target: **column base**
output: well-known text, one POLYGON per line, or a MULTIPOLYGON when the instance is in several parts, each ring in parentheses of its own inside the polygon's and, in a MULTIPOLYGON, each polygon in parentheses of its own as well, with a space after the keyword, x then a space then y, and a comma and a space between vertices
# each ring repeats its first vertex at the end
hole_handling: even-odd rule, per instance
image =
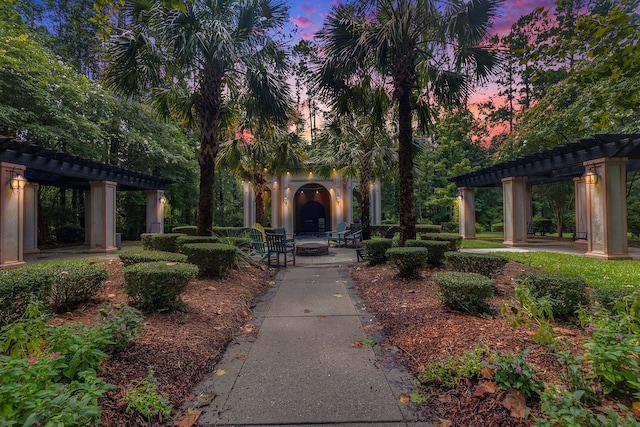
POLYGON ((33 249, 26 249, 22 252, 25 254, 31 254, 38 253, 41 251, 37 248, 33 249))
POLYGON ((511 247, 525 247, 529 246, 528 242, 511 242, 503 241, 503 245, 511 247))
POLYGON ((587 252, 586 254, 585 252, 585 257, 607 260, 630 260, 633 258, 628 254, 607 254, 601 253, 587 252))
POLYGON ((117 251, 118 249, 117 247, 113 246, 114 247, 100 248, 93 248, 88 250, 88 253, 107 253, 117 251))
POLYGON ((25 261, 8 261, 4 263, 2 263, 0 264, 0 268, 9 268, 18 267, 23 265, 27 265, 25 261))

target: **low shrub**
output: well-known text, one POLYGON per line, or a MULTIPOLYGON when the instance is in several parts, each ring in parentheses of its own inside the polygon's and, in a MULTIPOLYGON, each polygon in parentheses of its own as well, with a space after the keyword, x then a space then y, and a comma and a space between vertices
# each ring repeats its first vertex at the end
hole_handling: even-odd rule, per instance
POLYGON ((166 262, 186 262, 186 255, 178 253, 152 250, 146 250, 142 248, 130 248, 120 251, 118 254, 120 259, 125 267, 131 265, 138 263, 147 262, 163 261, 166 262))
POLYGON ((442 223, 442 230, 448 233, 458 233, 459 231, 459 223, 456 221, 450 221, 442 223))
POLYGON ((582 305, 588 305, 589 301, 586 282, 582 277, 570 274, 560 273, 540 272, 538 273, 522 273, 517 276, 517 281, 529 287, 536 298, 547 297, 551 299, 554 318, 559 319, 566 320, 570 317, 575 315, 577 309, 582 305))
POLYGON ((234 265, 237 255, 237 248, 231 245, 219 243, 194 243, 183 245, 182 249, 187 256, 187 260, 198 267, 201 274, 205 276, 222 276, 226 270, 234 265))
POLYGON ((541 235, 545 235, 554 233, 556 231, 554 221, 550 219, 542 218, 534 218, 533 223, 534 221, 536 233, 538 233, 541 235))
POLYGON ((104 282, 108 277, 108 272, 105 266, 94 265, 65 264, 56 267, 54 271, 54 282, 51 288, 50 299, 52 308, 57 310, 61 309, 70 310, 90 301, 98 292, 104 288, 104 282))
POLYGON ((465 252, 448 252, 444 254, 445 263, 448 269, 461 272, 476 273, 489 277, 491 277, 500 271, 509 260, 505 257, 489 254, 480 254, 465 252))
POLYGON ((212 231, 212 235, 216 237, 242 237, 243 232, 244 228, 242 227, 213 227, 212 231))
POLYGON ((61 226, 56 229, 56 241, 60 243, 76 243, 85 241, 85 229, 78 224, 73 223, 69 223, 61 226))
POLYGON ((163 251, 168 252, 177 252, 178 250, 176 243, 178 237, 182 236, 185 234, 177 233, 168 233, 164 234, 150 233, 142 233, 141 238, 144 249, 151 250, 163 251))
POLYGON ((382 239, 380 240, 364 240, 363 243, 365 251, 364 255, 367 260, 372 264, 383 263, 387 261, 386 255, 386 251, 392 247, 393 243, 391 240, 382 239))
POLYGON ((453 388, 465 380, 479 378, 483 365, 483 361, 489 353, 489 346, 487 342, 481 341, 472 348, 464 352, 462 356, 458 357, 447 356, 443 359, 436 359, 428 364, 425 369, 419 376, 420 381, 425 384, 432 384, 434 383, 446 388, 453 388))
POLYGON ((538 378, 538 373, 535 366, 527 362, 527 357, 530 351, 528 348, 513 355, 504 352, 496 351, 491 352, 490 360, 484 364, 494 371, 494 378, 497 384, 503 389, 516 389, 530 397, 541 392, 544 388, 544 384, 538 378))
MULTIPOLYGON (((616 305, 625 298, 630 296, 637 292, 635 289, 631 288, 605 289, 607 288, 594 288, 590 290, 590 294, 593 300, 597 302, 604 308, 610 311, 612 311, 616 305)), ((640 293, 638 295, 640 298, 640 293)))
POLYGON ((493 223, 490 228, 491 232, 504 232, 504 223, 493 223))
POLYGON ((462 310, 474 313, 480 313, 490 311, 490 307, 487 300, 494 295, 494 289, 493 282, 485 276, 475 273, 453 272, 437 272, 432 277, 440 289, 439 298, 446 307, 457 310, 462 310))
POLYGON ((194 265, 185 263, 149 262, 135 264, 124 268, 125 290, 128 295, 145 310, 168 308, 172 309, 177 307, 180 294, 185 290, 187 285, 198 273, 198 268, 194 265))
POLYGON ((386 224, 381 224, 383 225, 378 224, 374 225, 372 223, 371 228, 371 232, 372 236, 384 237, 388 229, 391 227, 393 232, 399 232, 399 226, 396 224, 390 224, 392 225, 386 224))
POLYGON ((20 318, 24 313, 31 301, 35 299, 44 301, 47 297, 53 284, 54 276, 53 271, 45 268, 28 266, 24 266, 14 269, 0 270, 0 326, 11 323, 20 318))
POLYGON ((190 236, 197 236, 197 226, 178 226, 172 228, 171 233, 177 233, 184 234, 190 236))
POLYGON ((126 409, 127 414, 136 411, 148 420, 158 417, 161 420, 170 416, 172 405, 167 395, 158 391, 159 381, 155 378, 153 369, 149 366, 147 377, 141 380, 133 380, 125 395, 126 409))
POLYGON ((184 235, 186 236, 181 236, 176 240, 176 244, 178 251, 182 253, 182 249, 183 245, 187 244, 196 243, 220 243, 221 241, 220 237, 206 236, 200 236, 184 235))
POLYGON ((434 233, 419 233, 420 240, 444 241, 449 243, 449 251, 457 251, 461 246, 462 236, 454 234, 434 233))
POLYGON ((439 266, 442 262, 444 258, 444 254, 448 251, 450 246, 449 242, 429 240, 408 240, 404 243, 406 247, 423 247, 428 249, 427 262, 433 266, 439 266))
POLYGON ((398 270, 400 277, 409 278, 413 278, 420 277, 420 270, 426 268, 428 251, 426 248, 418 247, 397 247, 395 248, 391 248, 386 251, 386 255, 388 262, 398 270))
POLYGON ((121 304, 113 309, 110 304, 100 309, 99 319, 101 330, 107 338, 106 343, 101 349, 110 353, 117 353, 123 350, 129 342, 135 338, 143 327, 144 317, 141 312, 136 309, 125 304, 121 304))
POLYGON ((416 233, 440 233, 443 228, 444 227, 440 225, 430 224, 416 224, 416 233))

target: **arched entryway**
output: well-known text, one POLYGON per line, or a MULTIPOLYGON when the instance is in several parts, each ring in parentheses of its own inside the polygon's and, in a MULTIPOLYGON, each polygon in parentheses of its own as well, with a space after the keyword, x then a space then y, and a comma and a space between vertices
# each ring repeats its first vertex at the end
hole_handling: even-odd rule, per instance
POLYGON ((322 184, 306 184, 297 191, 294 198, 295 220, 295 234, 316 234, 323 233, 330 228, 331 208, 331 196, 328 190, 322 184))

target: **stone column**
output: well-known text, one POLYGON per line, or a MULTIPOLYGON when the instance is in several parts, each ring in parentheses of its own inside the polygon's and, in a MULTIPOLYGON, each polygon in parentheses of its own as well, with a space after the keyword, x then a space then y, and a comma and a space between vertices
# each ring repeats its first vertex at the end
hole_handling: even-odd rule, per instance
POLYGON ((163 190, 148 190, 146 193, 146 233, 153 233, 162 234, 164 231, 164 209, 166 200, 163 190))
POLYGON ((84 191, 84 213, 85 235, 85 239, 84 244, 90 247, 91 233, 91 200, 90 191, 84 191))
POLYGON ((283 202, 282 200, 283 218, 283 225, 285 229, 288 234, 293 235, 295 231, 294 229, 293 206, 293 194, 290 187, 290 174, 288 171, 287 174, 281 177, 282 181, 282 194, 283 202))
POLYGON ((255 224, 256 220, 256 216, 255 195, 254 191, 253 186, 250 182, 246 181, 242 181, 243 193, 243 218, 244 227, 251 227, 255 224))
POLYGON ((346 192, 345 205, 348 221, 350 224, 354 222, 353 201, 353 181, 351 177, 349 177, 346 183, 346 192))
POLYGON ((24 253, 24 189, 26 182, 24 175, 25 166, 10 163, 0 162, 0 267, 12 267, 25 264, 23 257, 24 253))
POLYGON ((370 195, 370 220, 371 224, 379 225, 382 221, 381 206, 381 187, 380 180, 376 179, 375 181, 371 183, 369 191, 370 195))
POLYGON ((578 246, 587 245, 588 229, 588 210, 587 199, 586 176, 581 176, 583 177, 574 178, 575 208, 575 235, 574 246, 578 246))
POLYGON ((473 187, 463 187, 458 189, 459 213, 459 231, 461 236, 465 239, 476 239, 475 218, 475 192, 473 187))
POLYGON ((528 212, 527 205, 527 192, 526 177, 510 177, 502 180, 503 188, 503 213, 504 235, 504 244, 510 246, 527 246, 527 216, 528 212))
POLYGON ((587 233, 587 251, 586 256, 595 258, 608 259, 630 259, 628 252, 626 196, 626 164, 627 158, 603 158, 595 160, 584 162, 585 172, 588 228, 587 233))
POLYGON ((336 230, 337 224, 344 221, 343 211, 344 211, 343 204, 344 206, 344 194, 343 194, 341 174, 337 172, 334 177, 333 194, 333 205, 335 213, 334 218, 334 222, 332 225, 332 230, 336 230))
POLYGON ((24 191, 24 253, 35 253, 39 252, 38 245, 38 198, 39 184, 35 183, 26 183, 24 191))
POLYGON ((273 178, 271 189, 272 217, 272 222, 271 226, 275 228, 279 228, 286 227, 284 223, 282 214, 283 210, 282 208, 283 202, 282 181, 282 177, 278 176, 273 178))
POLYGON ((116 183, 108 181, 90 181, 90 231, 90 247, 89 252, 108 252, 116 250, 116 238, 115 234, 116 224, 115 216, 116 208, 116 183))

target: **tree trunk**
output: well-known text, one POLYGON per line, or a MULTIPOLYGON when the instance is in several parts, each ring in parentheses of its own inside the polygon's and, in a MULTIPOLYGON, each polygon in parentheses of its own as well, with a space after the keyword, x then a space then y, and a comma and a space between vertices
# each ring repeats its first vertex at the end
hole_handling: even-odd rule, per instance
POLYGON ((405 240, 415 239, 416 234, 415 223, 414 194, 414 177, 413 173, 414 153, 414 149, 412 137, 412 129, 411 93, 410 86, 397 91, 399 131, 398 137, 399 141, 398 153, 399 157, 399 211, 400 233, 400 246, 404 246, 405 240))
POLYGON ((222 117, 222 87, 223 83, 222 76, 217 74, 209 67, 205 67, 202 73, 200 81, 200 93, 195 104, 197 113, 200 120, 200 130, 201 134, 199 158, 200 174, 200 181, 197 226, 197 235, 212 235, 214 203, 215 163, 219 148, 219 129, 222 117))
POLYGON ((260 223, 261 225, 266 226, 266 213, 264 199, 264 194, 267 188, 266 181, 263 175, 259 174, 255 174, 253 178, 253 184, 255 193, 256 217, 256 222, 260 223))
POLYGON ((369 157, 366 152, 361 158, 360 171, 360 185, 361 189, 360 212, 360 218, 362 233, 362 239, 367 240, 371 238, 371 228, 370 205, 370 194, 369 189, 372 178, 371 163, 370 165, 369 157))

